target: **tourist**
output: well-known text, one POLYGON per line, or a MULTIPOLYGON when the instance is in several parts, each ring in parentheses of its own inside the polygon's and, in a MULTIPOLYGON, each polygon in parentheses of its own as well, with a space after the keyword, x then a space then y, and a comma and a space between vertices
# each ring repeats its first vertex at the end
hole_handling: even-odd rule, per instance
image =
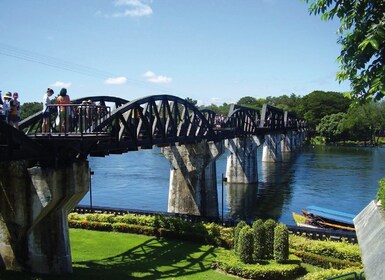
POLYGON ((12 99, 11 94, 11 92, 7 92, 4 96, 3 101, 3 109, 4 119, 8 124, 8 117, 10 109, 10 100, 12 99))
POLYGON ((8 123, 12 126, 18 129, 18 124, 20 120, 20 110, 21 108, 20 103, 18 100, 18 94, 19 93, 15 92, 13 94, 13 99, 10 100, 10 109, 8 117, 8 123))
POLYGON ((49 131, 50 109, 49 105, 51 104, 50 96, 51 97, 54 93, 54 91, 50 88, 48 88, 46 93, 44 94, 43 99, 42 121, 42 133, 48 133, 49 131))
POLYGON ((67 89, 63 88, 62 88, 57 99, 56 98, 56 103, 60 105, 59 108, 59 113, 60 123, 59 121, 60 128, 60 132, 68 132, 70 128, 70 122, 69 124, 71 110, 69 106, 63 106, 70 104, 70 98, 67 94, 67 89))

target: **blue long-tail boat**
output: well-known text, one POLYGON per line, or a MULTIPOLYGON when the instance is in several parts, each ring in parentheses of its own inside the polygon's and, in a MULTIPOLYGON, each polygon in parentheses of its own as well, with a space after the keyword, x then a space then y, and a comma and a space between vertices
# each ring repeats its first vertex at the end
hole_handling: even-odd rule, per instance
POLYGON ((293 217, 296 222, 298 226, 318 228, 326 228, 339 229, 351 231, 355 231, 353 220, 355 215, 322 207, 316 206, 309 206, 301 211, 302 215, 293 212, 293 217))

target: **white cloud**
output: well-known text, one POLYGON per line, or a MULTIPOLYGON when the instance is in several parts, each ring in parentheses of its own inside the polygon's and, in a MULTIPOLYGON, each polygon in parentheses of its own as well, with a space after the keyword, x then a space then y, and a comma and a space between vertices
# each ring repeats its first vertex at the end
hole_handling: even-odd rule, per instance
POLYGON ((126 17, 124 16, 138 17, 151 15, 153 13, 152 9, 148 3, 150 2, 143 0, 116 0, 115 2, 115 6, 120 7, 128 7, 123 10, 125 11, 118 12, 113 14, 112 17, 126 17))
POLYGON ((117 85, 125 84, 127 82, 127 78, 122 76, 118 77, 115 77, 109 78, 103 82, 106 84, 110 84, 117 85))
POLYGON ((146 80, 152 83, 168 83, 172 82, 172 78, 170 77, 165 76, 161 75, 157 75, 153 72, 152 71, 148 71, 143 74, 143 76, 148 79, 146 80))
POLYGON ((72 82, 67 82, 57 81, 55 82, 49 86, 53 87, 59 87, 68 88, 72 86, 72 82))

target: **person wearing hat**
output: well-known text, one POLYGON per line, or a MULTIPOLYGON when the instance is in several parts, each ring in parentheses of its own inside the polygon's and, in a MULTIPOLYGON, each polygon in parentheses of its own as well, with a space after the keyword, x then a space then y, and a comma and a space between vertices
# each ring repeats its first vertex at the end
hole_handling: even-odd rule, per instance
POLYGON ((42 121, 42 133, 48 133, 49 131, 49 126, 50 112, 50 108, 48 105, 52 104, 51 103, 50 97, 54 94, 54 91, 50 88, 48 88, 46 93, 44 94, 43 99, 42 121))
POLYGON ((18 92, 14 92, 13 95, 13 99, 10 100, 10 111, 8 117, 8 123, 18 129, 18 125, 20 118, 20 112, 21 106, 20 108, 20 103, 18 100, 18 92))
POLYGON ((11 92, 7 92, 3 97, 2 116, 3 114, 2 119, 8 123, 8 117, 10 109, 10 102, 12 98, 11 96, 11 92))

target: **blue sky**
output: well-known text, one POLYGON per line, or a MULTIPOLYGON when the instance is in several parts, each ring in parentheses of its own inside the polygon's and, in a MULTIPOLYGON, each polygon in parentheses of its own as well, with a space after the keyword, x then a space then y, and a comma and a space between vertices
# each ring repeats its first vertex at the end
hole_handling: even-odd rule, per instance
POLYGON ((339 66, 336 60, 340 52, 336 32, 339 22, 323 22, 319 17, 308 15, 308 5, 297 0, 89 0, 0 0, 0 91, 18 91, 20 102, 40 102, 47 87, 54 88, 56 97, 62 87, 66 87, 71 99, 94 95, 108 95, 121 97, 130 100, 154 94, 170 94, 184 98, 188 97, 198 100, 200 104, 218 104, 235 102, 245 95, 260 98, 294 93, 303 96, 314 90, 335 91, 343 92, 349 90, 349 83, 340 84, 334 79, 339 66))

